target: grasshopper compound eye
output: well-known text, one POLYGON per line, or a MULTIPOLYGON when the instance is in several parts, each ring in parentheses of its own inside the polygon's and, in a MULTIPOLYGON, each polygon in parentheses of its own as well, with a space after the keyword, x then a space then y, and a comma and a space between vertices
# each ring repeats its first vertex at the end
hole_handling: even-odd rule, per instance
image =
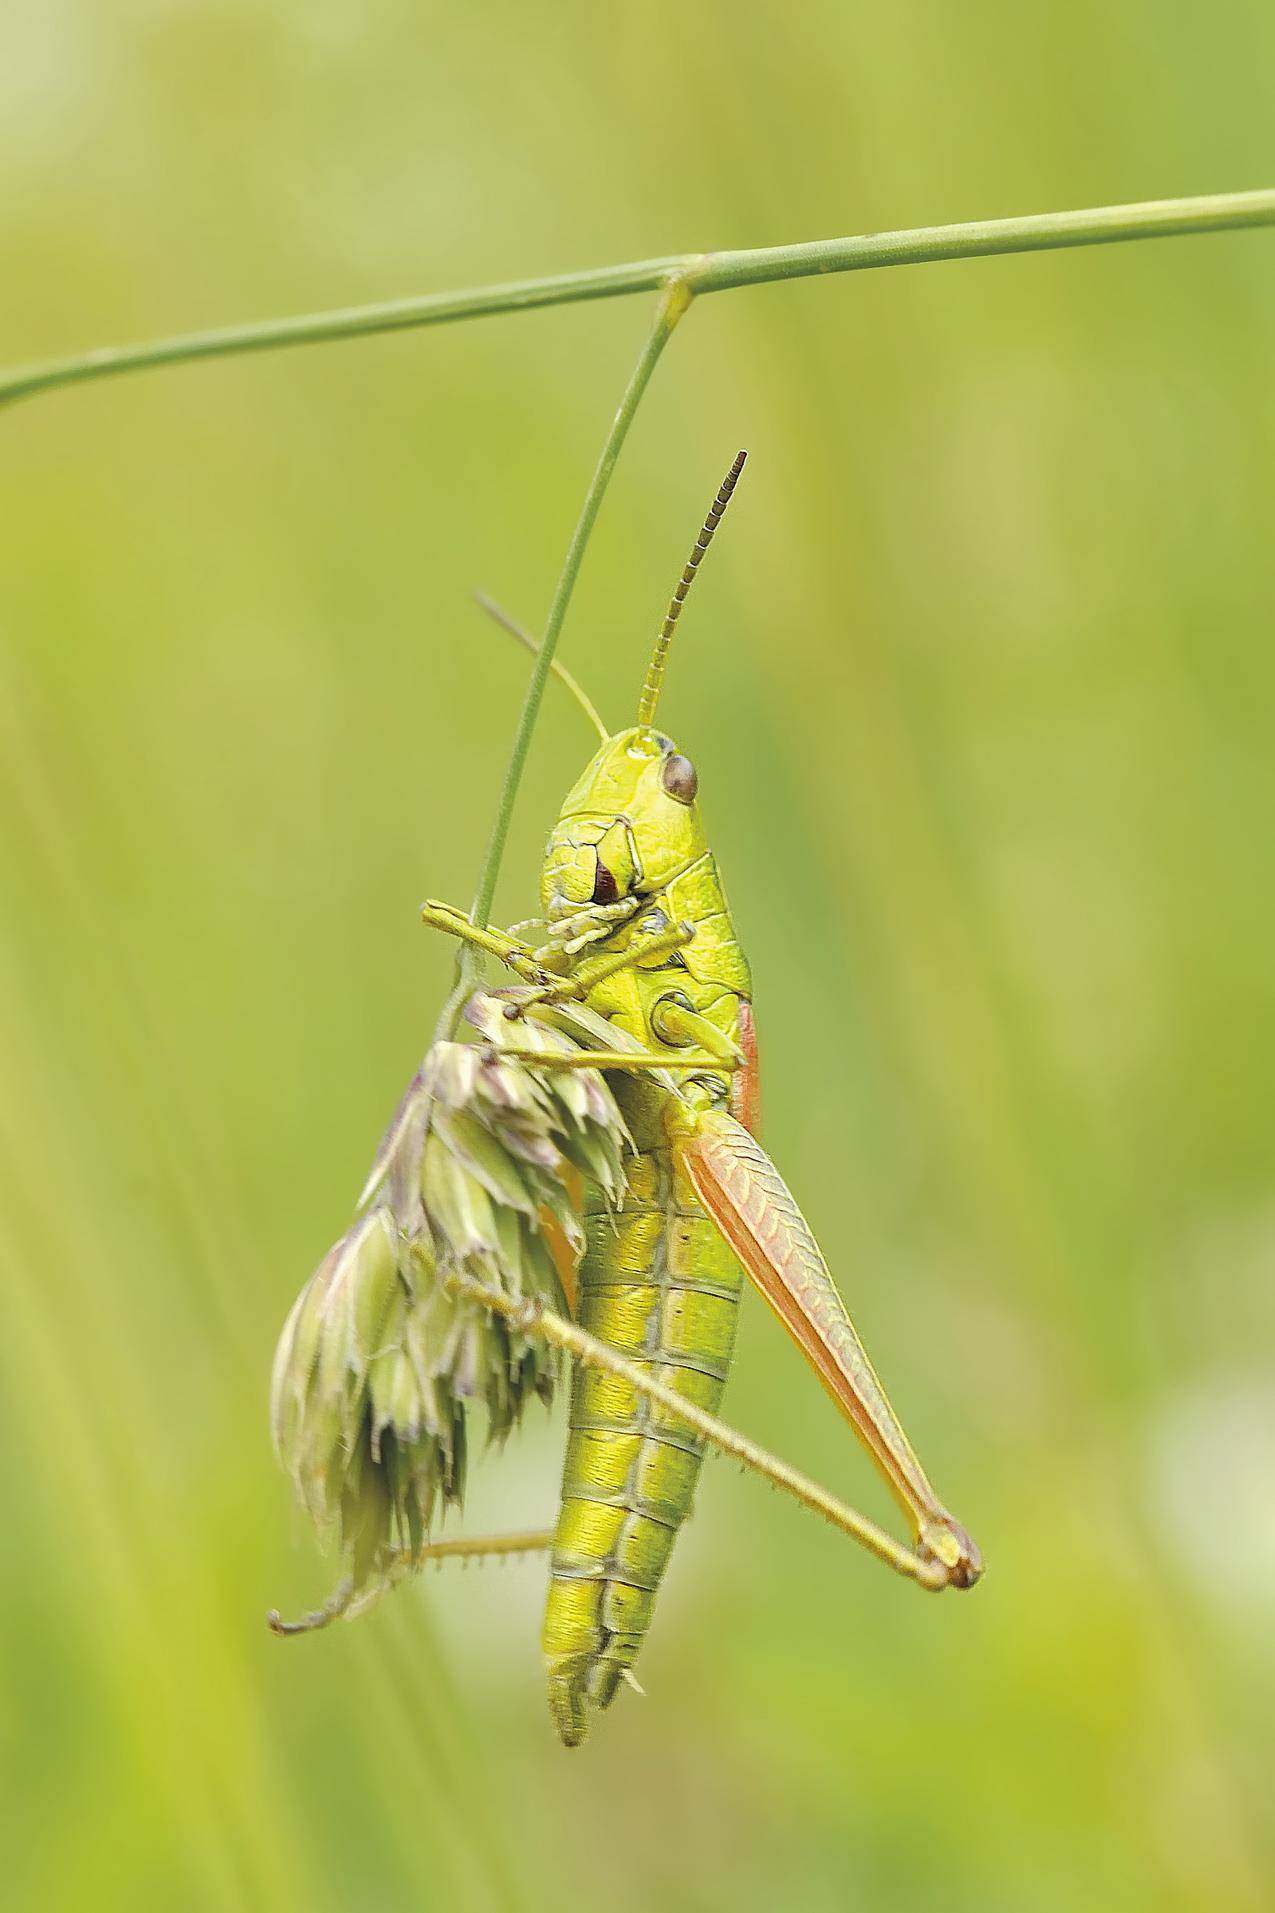
POLYGON ((662 770, 662 785, 667 794, 681 804, 689 806, 694 802, 697 795, 698 781, 697 773, 691 761, 682 754, 674 752, 665 758, 662 770))

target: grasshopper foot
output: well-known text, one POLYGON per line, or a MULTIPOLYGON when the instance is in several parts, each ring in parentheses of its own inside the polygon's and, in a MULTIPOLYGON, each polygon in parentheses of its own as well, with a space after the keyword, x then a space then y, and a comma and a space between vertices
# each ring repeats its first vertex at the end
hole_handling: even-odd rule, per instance
POLYGON ((918 1552, 924 1557, 934 1561, 946 1572, 946 1585, 962 1589, 973 1588, 984 1572, 980 1550, 966 1530, 949 1515, 942 1519, 925 1523, 918 1538, 918 1552))

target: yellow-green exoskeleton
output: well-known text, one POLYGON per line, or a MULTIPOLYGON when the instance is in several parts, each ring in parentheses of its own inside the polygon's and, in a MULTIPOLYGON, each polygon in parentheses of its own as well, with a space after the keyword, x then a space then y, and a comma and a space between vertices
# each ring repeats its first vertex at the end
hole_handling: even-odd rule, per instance
MULTIPOLYGON (((580 925, 594 900, 608 908, 606 945, 639 953, 644 940, 683 923, 695 933, 683 947, 617 972, 594 987, 588 1005, 655 1054, 694 1045, 742 1068, 706 1069, 683 1082, 693 1108, 726 1109, 744 1077, 750 1040, 750 980, 695 801, 695 772, 668 740, 645 724, 607 740, 567 799, 545 855, 541 900, 547 922, 580 925)), ((638 1651, 678 1529, 690 1508, 703 1445, 678 1419, 606 1373, 578 1366, 573 1380, 568 1448, 543 1637, 551 1702, 563 1738, 578 1741, 584 1730, 584 1702, 605 1705, 638 1651)), ((637 1153, 627 1166, 628 1190, 618 1219, 586 1195, 587 1244, 577 1275, 575 1314, 581 1326, 711 1413, 718 1409, 731 1361, 742 1276, 737 1259, 704 1210, 675 1156, 675 1127, 685 1113, 656 1083, 636 1073, 611 1079, 637 1153)))
MULTIPOLYGON (((681 580, 648 674, 635 727, 606 738, 566 798, 545 850, 540 899, 545 924, 568 969, 600 951, 631 953, 633 961, 590 987, 585 1003, 668 1066, 691 1046, 720 1061, 682 1079, 682 1097, 673 1098, 642 1070, 614 1074, 610 1080, 636 1146, 619 1221, 586 1194, 587 1245, 576 1276, 575 1314, 580 1326, 710 1413, 719 1407, 733 1352, 743 1259, 872 1443, 918 1523, 920 1544, 945 1546, 956 1579, 973 1579, 978 1563, 964 1535, 939 1508, 836 1300, 826 1269, 783 1183, 751 1136, 759 1104, 751 981, 702 820, 694 765, 654 723, 669 642, 688 587, 743 465, 733 465, 681 580), (682 947, 644 961, 641 946, 680 924, 691 933, 682 947)), ((565 1741, 583 1737, 586 1705, 606 1706, 642 1644, 659 1582, 695 1491, 704 1446, 678 1419, 605 1371, 578 1365, 573 1380, 568 1446, 543 1637, 551 1707, 565 1741)))
MULTIPOLYGON (((471 1291, 518 1335, 542 1335, 575 1357, 561 1506, 554 1534, 413 1550, 421 1555, 551 1545, 551 1578, 542 1638, 552 1716, 568 1746, 584 1739, 588 1708, 607 1706, 636 1659, 673 1546, 692 1503, 707 1436, 819 1508, 902 1572, 931 1588, 971 1586, 982 1570, 977 1548, 936 1497, 880 1386, 803 1216, 755 1136, 759 1090, 750 979, 700 813, 694 764, 654 722, 670 643, 686 594, 744 464, 742 452, 724 482, 679 583, 651 660, 634 727, 609 735, 584 699, 603 741, 565 800, 545 848, 536 939, 477 928, 450 906, 427 904, 425 920, 502 957, 522 982, 502 995, 504 1028, 483 1008, 492 1057, 542 1072, 600 1069, 631 1140, 623 1194, 580 1177, 581 1238, 562 1264, 563 1296, 573 1321, 479 1286, 471 1291), (739 1297, 745 1272, 779 1316, 877 1464, 908 1519, 914 1545, 906 1550, 797 1478, 715 1420, 733 1354, 739 1297), (566 1012, 575 1054, 545 1058, 540 1021, 566 1012)), ((309 1626, 349 1609, 349 1599, 309 1618, 309 1626)))

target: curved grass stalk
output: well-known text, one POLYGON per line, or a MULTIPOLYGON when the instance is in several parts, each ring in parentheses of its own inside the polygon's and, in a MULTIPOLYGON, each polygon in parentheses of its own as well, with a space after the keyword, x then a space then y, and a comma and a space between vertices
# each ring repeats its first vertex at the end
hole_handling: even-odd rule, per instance
POLYGON ((654 291, 675 279, 696 295, 809 276, 1270 225, 1275 222, 1275 188, 926 227, 770 247, 668 257, 203 331, 20 366, 0 375, 0 405, 73 384, 187 362, 300 345, 331 342, 485 316, 654 291))
MULTIPOLYGON (((514 805, 544 691, 549 677, 561 628, 590 536, 627 433, 665 345, 690 304, 692 295, 685 280, 675 275, 666 281, 649 333, 604 442, 566 554, 529 679, 493 825, 481 868, 470 920, 481 930, 487 926, 514 805)), ((453 1035, 464 1003, 481 975, 482 954, 470 943, 462 943, 457 960, 455 980, 436 1029, 436 1040, 453 1035)))

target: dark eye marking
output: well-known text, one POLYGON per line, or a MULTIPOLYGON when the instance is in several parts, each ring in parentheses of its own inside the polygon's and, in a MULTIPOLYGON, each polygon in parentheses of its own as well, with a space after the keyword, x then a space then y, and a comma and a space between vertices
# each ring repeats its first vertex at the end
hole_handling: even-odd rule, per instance
POLYGON ((674 752, 665 758, 661 772, 663 788, 668 795, 678 802, 688 806, 696 800, 698 786, 698 777, 692 762, 682 754, 674 752))
POLYGON ((608 867, 598 860, 592 902, 599 904, 608 904, 616 902, 618 898, 618 888, 615 877, 608 867))

